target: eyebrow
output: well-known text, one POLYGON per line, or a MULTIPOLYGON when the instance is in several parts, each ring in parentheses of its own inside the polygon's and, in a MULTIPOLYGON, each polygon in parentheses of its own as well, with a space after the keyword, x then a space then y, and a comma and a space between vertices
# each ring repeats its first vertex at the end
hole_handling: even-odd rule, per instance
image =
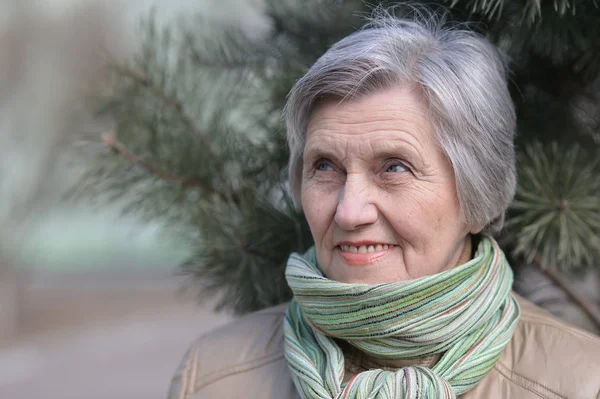
POLYGON ((315 145, 316 146, 306 147, 303 154, 303 160, 306 164, 306 162, 312 162, 322 158, 325 158, 335 160, 340 160, 335 152, 315 145))
MULTIPOLYGON (((421 154, 415 147, 408 144, 400 144, 400 141, 392 140, 382 145, 374 145, 373 152, 375 156, 375 159, 380 160, 391 158, 399 158, 410 164, 414 168, 419 169, 423 167, 423 162, 421 154)), ((306 147, 303 156, 303 162, 310 163, 322 158, 330 159, 334 161, 339 161, 340 157, 338 153, 324 146, 323 140, 320 143, 311 145, 306 147)))

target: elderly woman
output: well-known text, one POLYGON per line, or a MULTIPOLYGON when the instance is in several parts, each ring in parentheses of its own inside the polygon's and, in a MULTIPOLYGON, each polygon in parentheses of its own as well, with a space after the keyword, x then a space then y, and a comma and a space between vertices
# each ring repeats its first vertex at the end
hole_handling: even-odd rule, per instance
POLYGON ((306 215, 315 244, 306 254, 291 254, 285 274, 295 297, 291 302, 244 317, 199 339, 188 352, 171 385, 169 399, 240 398, 462 398, 476 399, 600 398, 600 340, 564 324, 512 293, 512 273, 505 256, 491 235, 501 230, 504 214, 515 191, 515 161, 513 143, 515 115, 502 62, 491 43, 471 32, 443 27, 441 23, 398 20, 388 16, 375 19, 370 25, 333 45, 293 87, 285 110, 291 155, 289 167, 292 192, 306 215))

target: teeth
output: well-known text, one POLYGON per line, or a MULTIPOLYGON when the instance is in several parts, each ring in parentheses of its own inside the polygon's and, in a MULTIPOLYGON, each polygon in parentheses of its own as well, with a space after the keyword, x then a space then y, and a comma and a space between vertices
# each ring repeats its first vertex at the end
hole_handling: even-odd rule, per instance
POLYGON ((377 252, 391 248, 394 245, 382 244, 374 245, 367 245, 369 246, 363 245, 358 247, 354 246, 346 245, 340 245, 341 250, 345 252, 358 253, 364 254, 377 252))

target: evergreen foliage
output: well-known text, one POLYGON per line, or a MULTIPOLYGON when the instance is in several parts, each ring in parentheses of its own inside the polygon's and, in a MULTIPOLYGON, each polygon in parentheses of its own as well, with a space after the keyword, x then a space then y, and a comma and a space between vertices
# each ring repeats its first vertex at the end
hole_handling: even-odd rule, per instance
MULTIPOLYGON (((108 96, 100 99, 101 110, 115 121, 115 131, 102 136, 106 150, 96 152, 89 172, 77 188, 77 193, 107 201, 126 200, 126 211, 139 213, 148 218, 162 218, 191 230, 187 236, 196 253, 181 267, 201 297, 219 295, 217 306, 239 314, 279 303, 291 297, 283 273, 286 260, 291 251, 305 251, 311 244, 311 235, 301 214, 293 208, 285 187, 288 154, 281 115, 286 95, 293 84, 329 46, 360 27, 373 7, 360 1, 306 0, 267 0, 265 11, 272 27, 264 37, 252 37, 236 26, 215 26, 200 18, 191 18, 160 30, 151 18, 144 26, 144 45, 137 57, 127 64, 113 65, 114 87, 108 96)), ((441 5, 452 22, 465 23, 488 37, 507 55, 512 72, 511 89, 518 113, 520 160, 520 176, 517 197, 511 209, 503 242, 516 255, 529 260, 542 256, 545 265, 566 270, 589 267, 600 260, 600 191, 598 154, 600 112, 599 87, 600 78, 600 8, 596 1, 558 0, 552 2, 504 0, 443 0, 441 5)), ((415 7, 405 8, 397 1, 382 1, 381 7, 395 6, 394 13, 415 12, 415 7)))
POLYGON ((560 148, 556 142, 546 147, 538 142, 528 145, 520 155, 518 162, 519 185, 515 198, 511 205, 511 213, 505 228, 510 241, 515 245, 512 253, 523 256, 527 262, 534 262, 537 255, 542 258, 547 266, 567 271, 571 268, 580 268, 586 265, 591 265, 600 258, 600 211, 600 178, 600 159, 585 156, 579 146, 572 146, 567 149, 560 148))

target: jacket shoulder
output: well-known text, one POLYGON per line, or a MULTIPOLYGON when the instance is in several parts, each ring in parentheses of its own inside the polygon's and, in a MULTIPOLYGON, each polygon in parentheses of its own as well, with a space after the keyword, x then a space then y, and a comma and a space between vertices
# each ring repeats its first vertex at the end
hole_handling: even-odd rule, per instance
POLYGON ((600 338, 584 331, 566 324, 525 299, 517 297, 522 313, 512 340, 495 368, 499 372, 514 383, 545 398, 600 398, 600 338))
POLYGON ((239 394, 248 394, 254 384, 261 382, 261 389, 268 389, 278 384, 269 384, 268 380, 286 378, 288 373, 284 357, 284 344, 283 321, 288 304, 283 304, 247 315, 203 335, 192 344, 171 382, 168 399, 191 399, 203 392, 201 397, 239 397, 236 389, 240 389, 239 394), (249 386, 248 380, 253 381, 249 386))

